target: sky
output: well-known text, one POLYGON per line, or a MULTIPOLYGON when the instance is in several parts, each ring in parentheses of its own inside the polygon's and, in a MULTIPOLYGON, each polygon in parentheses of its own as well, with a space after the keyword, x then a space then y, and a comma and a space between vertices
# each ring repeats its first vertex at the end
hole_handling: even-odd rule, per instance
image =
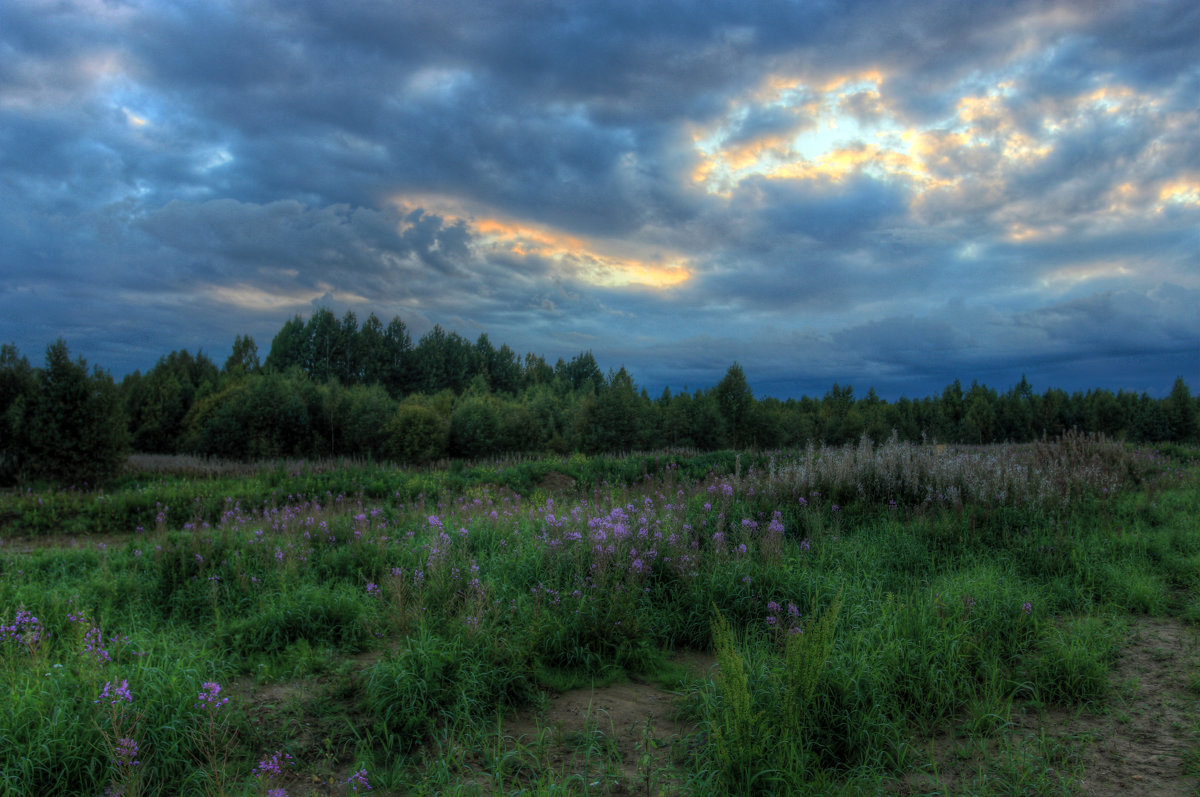
POLYGON ((118 378, 176 349, 202 350, 221 365, 239 334, 253 335, 264 358, 283 322, 318 308, 404 320, 415 340, 435 325, 555 360, 591 350, 604 371, 624 366, 650 392, 711 387, 737 360, 758 397, 821 396, 835 383, 890 399, 934 395, 955 379, 1006 390, 1026 374, 1036 390, 1105 388, 1165 395, 1178 375, 1200 391, 1200 3, 1191 0, 985 2, 918 0, 822 2, 668 1, 349 0, 1 0, 0 5, 0 342, 12 343, 37 366, 55 339, 118 378))

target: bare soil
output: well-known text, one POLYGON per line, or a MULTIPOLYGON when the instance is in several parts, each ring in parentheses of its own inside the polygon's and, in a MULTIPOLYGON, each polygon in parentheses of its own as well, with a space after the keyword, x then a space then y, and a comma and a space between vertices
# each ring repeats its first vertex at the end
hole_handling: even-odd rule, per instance
POLYGON ((901 779, 896 791, 901 794, 937 794, 1004 793, 1005 786, 1013 786, 1013 793, 1030 793, 1019 784, 1039 784, 1040 793, 1082 794, 1090 797, 1200 795, 1200 693, 1200 637, 1196 629, 1172 618, 1138 618, 1110 676, 1112 694, 1103 706, 1070 711, 1059 708, 1015 710, 1007 724, 985 740, 963 733, 945 732, 923 742, 930 758, 923 771, 901 779))

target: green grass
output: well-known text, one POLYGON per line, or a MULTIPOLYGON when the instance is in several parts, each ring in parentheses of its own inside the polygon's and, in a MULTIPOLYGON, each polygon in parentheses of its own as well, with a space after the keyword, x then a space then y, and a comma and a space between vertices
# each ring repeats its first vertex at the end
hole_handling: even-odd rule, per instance
POLYGON ((1110 676, 1131 626, 1142 617, 1200 618, 1200 499, 1195 472, 1101 441, 1072 438, 1059 444, 939 450, 896 443, 749 456, 582 458, 415 472, 348 462, 341 467, 273 465, 234 476, 129 478, 106 491, 0 495, 0 518, 41 538, 90 529, 123 536, 76 548, 0 549, 0 680, 12 685, 11 711, 0 719, 0 794, 99 794, 112 787, 143 793, 250 795, 318 780, 347 795, 351 774, 365 768, 377 793, 608 794, 620 789, 828 794, 885 791, 906 777, 942 778, 922 741, 944 731, 958 735, 964 760, 989 759, 953 789, 982 793, 1068 793, 1078 781, 1078 750, 1069 743, 1016 735, 1013 713, 1051 706, 1100 711, 1114 699, 1110 676), (503 718, 568 689, 609 686, 632 678, 673 688, 696 736, 677 742, 669 773, 646 737, 635 750, 619 750, 601 715, 577 737, 516 742, 502 737, 503 718), (719 665, 710 678, 695 678, 671 658, 682 650, 714 651, 719 665), (551 494, 537 487, 551 470, 575 480, 576 492, 551 494), (296 763, 273 780, 262 776, 260 762, 285 751, 296 763), (215 709, 196 704, 205 684, 215 682, 231 700, 215 709), (127 681, 133 700, 95 703, 104 687, 127 681), (136 768, 116 752, 122 737, 139 743, 136 768))

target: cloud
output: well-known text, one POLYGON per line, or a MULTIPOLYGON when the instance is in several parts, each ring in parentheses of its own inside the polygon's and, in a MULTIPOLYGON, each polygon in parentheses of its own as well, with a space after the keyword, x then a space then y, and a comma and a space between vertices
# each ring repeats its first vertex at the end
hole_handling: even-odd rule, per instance
POLYGON ((1025 366, 1104 385, 1153 385, 1171 368, 1193 372, 1200 219, 1200 10, 1185 0, 1152 3, 1019 0, 973 6, 949 0, 866 0, 825 4, 468 2, 383 4, 226 0, 198 4, 9 0, 0 5, 0 333, 34 353, 62 333, 119 372, 152 364, 164 349, 229 346, 232 330, 269 337, 287 317, 325 299, 343 310, 402 316, 417 333, 439 322, 554 358, 592 347, 604 367, 628 364, 636 377, 669 385, 714 383, 734 358, 772 391, 837 381, 933 390, 949 374, 1006 376, 1025 366))

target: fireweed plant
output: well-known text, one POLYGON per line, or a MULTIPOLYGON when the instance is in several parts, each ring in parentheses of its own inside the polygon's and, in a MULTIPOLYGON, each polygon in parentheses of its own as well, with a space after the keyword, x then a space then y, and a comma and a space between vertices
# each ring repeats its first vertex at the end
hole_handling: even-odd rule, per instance
MULTIPOLYGON (((713 651, 719 664, 714 677, 681 681, 682 709, 697 734, 658 783, 683 791, 758 793, 870 789, 924 764, 919 740, 940 728, 991 734, 1016 705, 1100 705, 1131 614, 1176 615, 1200 621, 1200 548, 1194 466, 1090 436, 1020 446, 954 447, 863 440, 854 446, 738 456, 552 460, 412 473, 358 463, 337 467, 286 464, 229 475, 157 476, 106 492, 0 496, 0 515, 34 513, 37 533, 51 533, 43 508, 55 503, 56 518, 132 518, 122 538, 75 548, 0 546, 0 679, 11 685, 11 709, 0 718, 0 794, 281 794, 317 778, 332 793, 470 792, 473 787, 603 793, 624 776, 558 768, 503 733, 503 718, 516 708, 540 705, 545 691, 664 673, 675 650, 713 651), (552 493, 536 485, 549 472, 572 475, 576 488, 552 493), (297 684, 287 700, 267 701, 255 695, 297 684)), ((1067 788, 1077 775, 1060 767, 1051 786, 1067 788)))

